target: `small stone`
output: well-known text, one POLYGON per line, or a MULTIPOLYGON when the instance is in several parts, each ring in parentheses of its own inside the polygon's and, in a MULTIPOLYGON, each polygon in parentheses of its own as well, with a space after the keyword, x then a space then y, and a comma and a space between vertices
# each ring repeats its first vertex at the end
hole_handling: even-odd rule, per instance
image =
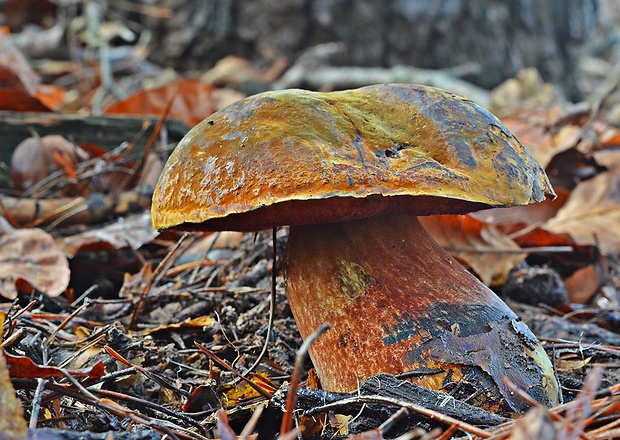
POLYGON ((502 292, 503 296, 511 300, 531 305, 536 305, 543 304, 554 307, 564 304, 568 301, 568 294, 564 285, 558 273, 554 270, 548 267, 541 267, 536 266, 525 269, 521 269, 511 272, 507 281, 502 288, 502 292))

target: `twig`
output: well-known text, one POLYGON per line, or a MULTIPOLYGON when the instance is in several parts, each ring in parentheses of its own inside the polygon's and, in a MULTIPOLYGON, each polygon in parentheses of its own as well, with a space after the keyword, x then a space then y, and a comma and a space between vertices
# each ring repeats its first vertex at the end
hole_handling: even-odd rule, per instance
POLYGON ((183 422, 199 430, 205 437, 207 434, 205 427, 195 420, 185 414, 174 411, 166 407, 144 399, 129 395, 113 391, 101 389, 92 389, 93 394, 100 396, 122 400, 148 408, 178 419, 183 422))
POLYGON ((58 332, 68 325, 70 321, 82 311, 91 305, 90 303, 84 303, 70 314, 66 319, 62 321, 50 335, 46 343, 47 346, 49 346, 53 343, 58 332))
POLYGON ((165 388, 172 390, 182 395, 186 398, 190 397, 191 393, 187 391, 174 386, 165 379, 151 372, 145 368, 134 364, 122 356, 112 348, 109 346, 105 346, 104 349, 111 357, 129 367, 135 367, 135 369, 154 382, 165 388))
MULTIPOLYGON (((111 413, 122 418, 128 418, 136 423, 148 426, 158 431, 168 435, 173 439, 179 440, 179 438, 170 427, 145 415, 136 413, 107 398, 101 399, 97 398, 93 393, 88 390, 66 371, 61 369, 60 370, 66 378, 77 390, 74 391, 64 386, 47 382, 46 388, 62 395, 66 395, 80 401, 111 413)), ((199 436, 200 440, 205 437, 199 436)))
POLYGON ((517 249, 483 249, 459 247, 443 247, 447 251, 457 253, 472 253, 487 254, 491 253, 512 254, 519 254, 526 253, 530 254, 535 253, 569 253, 574 251, 574 247, 570 246, 542 246, 538 247, 528 247, 517 249))
POLYGON ((303 342, 296 355, 294 369, 290 381, 285 413, 282 420, 280 430, 280 437, 291 430, 293 423, 293 412, 297 403, 297 390, 305 358, 312 343, 326 331, 333 327, 328 323, 324 323, 317 329, 303 342))
POLYGON ((318 407, 313 408, 305 413, 309 416, 339 408, 343 406, 355 404, 381 404, 407 408, 407 409, 423 415, 432 419, 448 425, 455 425, 463 431, 484 438, 491 438, 491 433, 475 426, 433 410, 428 409, 414 403, 383 396, 357 396, 345 399, 318 407))
MULTIPOLYGON (((327 65, 323 54, 321 59, 313 59, 309 56, 301 58, 277 81, 272 84, 274 89, 281 89, 300 86, 303 84, 318 90, 323 88, 327 85, 334 88, 349 88, 381 83, 412 83, 423 84, 442 88, 467 97, 480 105, 488 107, 490 94, 487 90, 481 88, 459 78, 452 73, 450 69, 440 70, 423 69, 402 65, 389 68, 369 67, 335 67, 327 65)), ((336 51, 339 47, 333 46, 336 51)))
POLYGON ((39 414, 41 407, 41 401, 44 390, 48 380, 41 378, 37 378, 37 387, 34 394, 32 401, 32 405, 31 414, 29 422, 29 428, 34 430, 37 426, 37 423, 39 414))
POLYGON ((212 240, 210 244, 207 249, 205 249, 201 257, 201 258, 195 266, 188 280, 187 284, 190 285, 194 284, 196 280, 198 274, 209 254, 214 247, 217 241, 221 234, 221 231, 215 232, 212 240))
POLYGON ((154 272, 151 274, 145 287, 142 289, 140 299, 136 305, 129 324, 128 328, 133 329, 137 320, 141 313, 144 306, 143 300, 150 291, 153 285, 161 279, 169 265, 175 260, 171 259, 183 243, 190 235, 189 233, 184 233, 173 247, 158 265, 154 272))
POLYGON ((257 385, 249 379, 243 376, 235 370, 226 361, 222 359, 210 350, 199 343, 198 342, 194 342, 195 345, 213 361, 219 364, 232 373, 237 377, 246 383, 265 398, 271 399, 272 393, 265 390, 257 385))

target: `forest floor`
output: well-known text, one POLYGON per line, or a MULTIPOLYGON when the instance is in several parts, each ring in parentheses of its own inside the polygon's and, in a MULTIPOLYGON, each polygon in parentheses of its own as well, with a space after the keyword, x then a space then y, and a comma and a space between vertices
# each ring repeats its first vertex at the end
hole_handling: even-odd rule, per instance
MULTIPOLYGON (((3 355, 0 361, 0 439, 120 439, 276 437, 296 438, 303 429, 303 437, 402 438, 587 439, 620 438, 620 60, 584 56, 580 70, 585 102, 569 104, 555 86, 543 82, 535 71, 529 69, 492 91, 485 91, 443 71, 436 74, 412 68, 405 73, 414 81, 433 76, 445 88, 467 88, 495 112, 544 167, 559 197, 536 205, 464 215, 427 217, 423 223, 433 238, 508 303, 541 341, 554 366, 565 403, 549 409, 536 404, 525 414, 494 413, 437 393, 410 388, 396 376, 381 376, 379 389, 368 380, 355 394, 339 394, 321 390, 310 359, 300 349, 303 344, 286 298, 283 265, 288 229, 250 233, 230 232, 190 234, 152 230, 149 200, 167 156, 187 130, 206 116, 247 95, 247 83, 261 83, 261 89, 305 85, 328 75, 332 80, 323 90, 338 89, 336 78, 365 73, 363 68, 322 66, 306 72, 307 61, 277 64, 263 72, 246 60, 230 57, 209 71, 185 75, 158 67, 154 73, 146 60, 134 58, 131 70, 89 58, 86 38, 68 51, 83 49, 82 55, 66 60, 48 56, 28 61, 8 35, 0 38, 0 132, 6 141, 0 148, 0 288, 3 355)), ((379 72, 389 80, 392 70, 379 72)))

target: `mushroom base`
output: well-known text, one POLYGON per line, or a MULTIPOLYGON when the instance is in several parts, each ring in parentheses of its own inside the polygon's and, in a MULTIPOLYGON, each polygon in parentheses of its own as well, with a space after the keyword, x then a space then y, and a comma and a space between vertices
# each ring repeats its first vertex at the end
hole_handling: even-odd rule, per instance
POLYGON ((334 327, 312 344, 310 354, 323 387, 329 391, 352 392, 365 379, 380 372, 395 374, 406 373, 409 379, 431 389, 448 391, 461 380, 475 386, 479 405, 494 411, 506 404, 513 410, 522 412, 529 406, 506 386, 504 377, 546 406, 560 404, 559 387, 550 361, 537 339, 506 304, 447 253, 428 235, 415 216, 381 216, 341 223, 290 227, 286 260, 287 294, 296 322, 304 339, 323 323, 328 322, 334 327))

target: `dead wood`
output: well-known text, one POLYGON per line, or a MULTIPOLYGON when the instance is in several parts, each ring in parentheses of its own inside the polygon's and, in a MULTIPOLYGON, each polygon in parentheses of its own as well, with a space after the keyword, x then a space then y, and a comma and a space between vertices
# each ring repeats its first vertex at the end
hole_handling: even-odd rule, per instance
POLYGON ((34 226, 49 225, 95 224, 115 219, 119 217, 146 209, 150 206, 152 189, 144 188, 139 188, 134 190, 122 192, 118 194, 109 194, 95 193, 85 197, 46 199, 23 199, 12 197, 1 197, 3 214, 21 226, 29 225, 34 226))

